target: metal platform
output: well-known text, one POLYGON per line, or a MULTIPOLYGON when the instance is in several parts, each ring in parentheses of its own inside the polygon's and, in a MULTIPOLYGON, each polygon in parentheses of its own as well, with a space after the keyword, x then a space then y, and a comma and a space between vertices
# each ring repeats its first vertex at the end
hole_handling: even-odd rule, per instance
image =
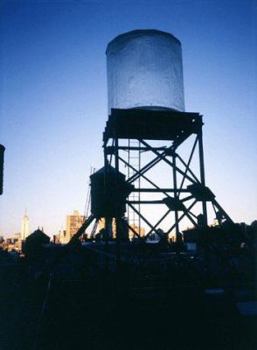
POLYGON ((103 134, 103 141, 107 142, 109 138, 130 139, 161 140, 173 140, 184 139, 188 137, 192 134, 197 133, 201 128, 203 124, 202 117, 199 113, 193 113, 181 112, 166 110, 132 109, 112 109, 111 114, 106 124, 105 130, 103 134))

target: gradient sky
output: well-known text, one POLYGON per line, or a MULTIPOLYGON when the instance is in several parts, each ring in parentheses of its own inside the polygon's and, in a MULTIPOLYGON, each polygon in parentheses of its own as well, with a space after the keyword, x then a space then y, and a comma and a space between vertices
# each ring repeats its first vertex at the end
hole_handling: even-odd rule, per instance
POLYGON ((46 233, 52 235, 65 225, 65 215, 76 209, 84 211, 91 167, 99 168, 103 165, 102 135, 107 117, 107 97, 105 51, 108 42, 120 33, 135 29, 158 29, 172 33, 181 40, 183 51, 184 77, 186 110, 192 112, 199 112, 204 115, 204 139, 206 176, 207 184, 216 195, 219 202, 235 221, 251 223, 257 216, 257 117, 255 108, 257 87, 257 1, 220 0, 118 1, 1 1, 1 29, 0 142, 6 147, 5 158, 4 193, 0 198, 0 234, 9 235, 20 230, 20 223, 26 207, 31 223, 31 230, 43 225, 46 233))

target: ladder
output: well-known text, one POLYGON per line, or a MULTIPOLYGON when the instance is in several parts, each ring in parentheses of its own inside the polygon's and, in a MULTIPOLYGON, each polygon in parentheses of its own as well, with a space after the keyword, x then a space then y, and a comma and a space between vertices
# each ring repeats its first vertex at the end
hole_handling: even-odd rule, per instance
MULTIPOLYGON (((138 140, 132 139, 128 139, 128 157, 127 161, 135 170, 128 166, 127 169, 127 178, 129 178, 135 174, 137 172, 134 170, 140 171, 141 165, 141 152, 138 148, 138 150, 130 149, 134 147, 140 148, 140 141, 138 140)), ((127 206, 128 222, 131 227, 133 227, 140 235, 141 229, 141 220, 139 215, 129 206, 127 206)), ((132 192, 128 199, 131 201, 135 201, 139 202, 140 200, 140 192, 132 192)), ((140 188, 140 176, 138 179, 133 182, 133 184, 136 188, 140 188)), ((140 214, 140 204, 133 204, 133 205, 137 210, 140 214)), ((134 236, 133 232, 129 233, 130 239, 134 237, 134 236)))

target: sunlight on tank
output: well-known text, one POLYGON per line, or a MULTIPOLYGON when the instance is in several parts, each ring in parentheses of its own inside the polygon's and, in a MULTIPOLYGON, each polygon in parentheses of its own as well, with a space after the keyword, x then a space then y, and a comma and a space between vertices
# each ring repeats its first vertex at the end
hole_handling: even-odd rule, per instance
POLYGON ((108 44, 106 52, 107 58, 108 107, 110 114, 111 108, 122 108, 126 109, 135 108, 158 109, 171 109, 180 111, 184 111, 183 67, 182 66, 182 53, 180 41, 171 34, 156 30, 135 30, 130 32, 119 35, 108 44))

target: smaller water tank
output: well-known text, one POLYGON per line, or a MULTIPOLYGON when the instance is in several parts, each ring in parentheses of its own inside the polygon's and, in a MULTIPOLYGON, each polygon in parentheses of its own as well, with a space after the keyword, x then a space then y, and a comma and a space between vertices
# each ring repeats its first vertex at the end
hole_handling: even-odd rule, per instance
POLYGON ((108 44, 106 52, 107 60, 108 105, 110 114, 112 108, 128 109, 133 108, 162 109, 166 108, 180 111, 184 111, 183 69, 182 68, 182 53, 180 41, 171 34, 157 30, 136 30, 119 35, 108 44))
POLYGON ((125 175, 119 172, 117 174, 115 169, 111 165, 102 168, 90 176, 91 182, 91 212, 96 218, 107 217, 111 218, 114 217, 122 217, 126 210, 126 199, 132 190, 134 185, 127 183, 125 179, 125 175))

